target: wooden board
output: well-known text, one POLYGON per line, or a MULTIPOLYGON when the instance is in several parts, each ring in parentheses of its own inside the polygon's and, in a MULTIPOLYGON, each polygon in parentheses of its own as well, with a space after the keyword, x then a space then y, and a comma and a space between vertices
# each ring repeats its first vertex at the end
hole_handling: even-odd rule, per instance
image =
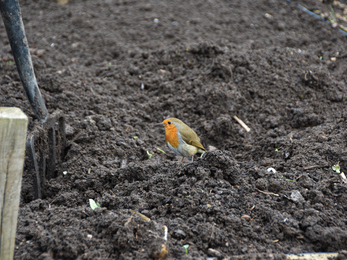
POLYGON ((286 255, 288 260, 324 260, 335 259, 338 255, 338 253, 329 253, 323 252, 321 253, 310 253, 294 254, 290 254, 286 255))
POLYGON ((18 213, 20 198, 22 176, 25 152, 26 136, 27 132, 28 118, 19 108, 0 108, 0 259, 3 260, 13 259, 18 213))

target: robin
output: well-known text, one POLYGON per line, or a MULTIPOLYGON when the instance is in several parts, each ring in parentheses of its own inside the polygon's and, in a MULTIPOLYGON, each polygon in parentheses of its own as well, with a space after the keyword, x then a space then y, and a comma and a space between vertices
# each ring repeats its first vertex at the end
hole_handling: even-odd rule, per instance
POLYGON ((202 154, 206 152, 206 150, 200 142, 200 139, 193 129, 192 129, 187 125, 180 120, 175 118, 166 119, 158 125, 163 125, 165 129, 165 133, 166 141, 170 149, 177 154, 183 157, 181 163, 182 163, 185 157, 192 156, 192 161, 195 154, 200 153, 202 154))

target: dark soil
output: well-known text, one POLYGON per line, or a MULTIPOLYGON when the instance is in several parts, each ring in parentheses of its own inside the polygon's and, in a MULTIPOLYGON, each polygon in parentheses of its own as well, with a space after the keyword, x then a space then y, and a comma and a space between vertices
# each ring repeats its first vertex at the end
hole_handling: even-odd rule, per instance
MULTIPOLYGON (((34 199, 33 177, 28 169, 24 169, 16 242, 15 259, 147 259, 168 251, 168 259, 202 259, 208 256, 220 259, 243 254, 245 259, 284 259, 286 253, 319 252, 340 252, 339 259, 344 259, 347 246, 347 185, 331 167, 339 164, 342 172, 347 170, 347 38, 339 29, 297 8, 299 4, 311 10, 329 8, 318 1, 250 0, 166 1, 100 0, 86 1, 78 0, 62 5, 46 0, 20 1, 22 13, 38 83, 49 112, 61 111, 66 116, 68 145, 64 161, 58 165, 52 179, 44 180, 43 199, 34 199), (217 147, 192 163, 186 159, 181 165, 180 158, 170 151, 165 142, 164 129, 155 125, 168 117, 179 118, 196 130, 206 148, 217 147), (252 129, 247 133, 233 118, 235 114, 252 129), (93 199, 102 206, 92 211, 88 199, 93 199), (168 238, 164 240, 164 226, 168 227, 168 238), (182 245, 189 245, 187 255, 182 245)), ((29 117, 29 133, 40 126, 28 103, 18 76, 3 23, 0 27, 0 106, 19 106, 29 117)))

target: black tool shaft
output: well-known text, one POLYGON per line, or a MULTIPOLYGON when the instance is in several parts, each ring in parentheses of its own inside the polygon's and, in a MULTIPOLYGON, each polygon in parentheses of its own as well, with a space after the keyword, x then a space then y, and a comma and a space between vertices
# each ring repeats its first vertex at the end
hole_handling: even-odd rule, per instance
POLYGON ((37 116, 40 120, 45 121, 48 116, 48 112, 39 90, 34 72, 33 67, 23 23, 21 16, 21 13, 18 0, 0 0, 0 7, 1 13, 10 43, 12 51, 19 75, 24 88, 32 108, 37 116))

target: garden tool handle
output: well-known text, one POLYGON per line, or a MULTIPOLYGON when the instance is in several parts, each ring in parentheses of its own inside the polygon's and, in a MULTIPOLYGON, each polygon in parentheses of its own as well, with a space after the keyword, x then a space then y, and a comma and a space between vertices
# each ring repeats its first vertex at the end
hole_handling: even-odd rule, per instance
POLYGON ((0 0, 0 8, 2 17, 7 33, 18 72, 22 83, 30 103, 30 104, 36 115, 41 121, 45 121, 48 117, 48 112, 39 90, 34 72, 31 58, 28 45, 27 39, 25 34, 24 25, 21 17, 21 13, 18 0, 0 0))

